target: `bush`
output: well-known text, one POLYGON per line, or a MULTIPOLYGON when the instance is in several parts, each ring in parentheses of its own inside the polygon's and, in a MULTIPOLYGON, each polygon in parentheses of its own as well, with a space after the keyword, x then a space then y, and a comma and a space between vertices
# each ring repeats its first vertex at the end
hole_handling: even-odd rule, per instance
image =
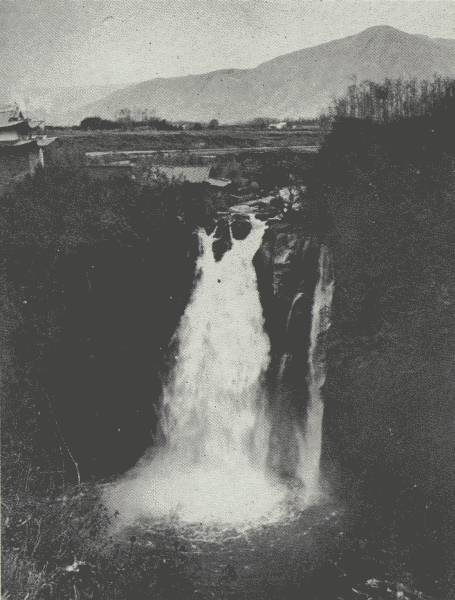
POLYGON ((80 129, 85 131, 90 130, 110 130, 119 129, 119 124, 113 121, 109 120, 103 119, 97 116, 84 118, 80 123, 80 129))

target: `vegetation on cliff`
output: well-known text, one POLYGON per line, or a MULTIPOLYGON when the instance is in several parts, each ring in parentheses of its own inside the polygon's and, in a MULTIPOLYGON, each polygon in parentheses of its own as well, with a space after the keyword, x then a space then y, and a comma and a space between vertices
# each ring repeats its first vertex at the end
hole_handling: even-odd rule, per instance
MULTIPOLYGON (((325 467, 332 485, 351 502, 355 495, 372 499, 379 518, 407 550, 407 567, 420 575, 420 582, 444 582, 443 594, 454 590, 453 560, 455 477, 453 457, 455 452, 453 365, 455 349, 455 276, 453 267, 455 238, 455 146, 450 124, 455 120, 454 85, 448 81, 431 105, 414 110, 411 118, 346 119, 344 107, 318 158, 317 184, 312 189, 315 210, 333 253, 336 279, 332 335, 326 391, 326 430, 325 467)), ((349 97, 338 106, 349 106, 349 97)), ((357 105, 364 105, 358 96, 357 105)))

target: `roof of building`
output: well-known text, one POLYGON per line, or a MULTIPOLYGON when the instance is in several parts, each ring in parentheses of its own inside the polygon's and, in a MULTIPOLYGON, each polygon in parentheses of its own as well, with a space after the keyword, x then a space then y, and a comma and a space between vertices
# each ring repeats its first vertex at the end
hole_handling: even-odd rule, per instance
POLYGON ((7 123, 2 122, 1 117, 0 119, 0 129, 11 129, 18 126, 22 124, 28 124, 26 120, 15 121, 5 122, 7 123))
POLYGON ((47 146, 56 140, 57 138, 54 137, 50 138, 46 137, 42 138, 37 136, 29 136, 21 139, 2 141, 0 143, 0 148, 2 151, 7 150, 18 148, 30 147, 34 146, 38 148, 45 146, 47 146))
POLYGON ((33 148, 37 148, 36 139, 34 138, 27 138, 29 139, 18 140, 14 142, 0 143, 0 152, 4 153, 5 152, 14 152, 23 149, 29 150, 33 148))
POLYGON ((21 146, 24 146, 34 144, 35 144, 36 146, 37 142, 36 138, 26 138, 28 139, 19 140, 15 142, 15 143, 11 145, 15 147, 21 146))
POLYGON ((208 178, 211 167, 210 165, 204 166, 205 165, 195 166, 178 166, 154 165, 150 172, 162 173, 170 179, 179 179, 193 183, 201 183, 207 180, 208 178))
POLYGON ((19 124, 27 121, 19 107, 18 103, 8 104, 0 105, 0 127, 13 127, 19 124))
POLYGON ((226 187, 232 183, 231 180, 223 178, 210 178, 210 177, 205 180, 205 182, 213 186, 222 188, 226 187))
POLYGON ((44 147, 49 145, 54 142, 57 138, 55 137, 49 137, 46 135, 42 136, 40 136, 36 137, 36 141, 38 146, 40 147, 44 147))

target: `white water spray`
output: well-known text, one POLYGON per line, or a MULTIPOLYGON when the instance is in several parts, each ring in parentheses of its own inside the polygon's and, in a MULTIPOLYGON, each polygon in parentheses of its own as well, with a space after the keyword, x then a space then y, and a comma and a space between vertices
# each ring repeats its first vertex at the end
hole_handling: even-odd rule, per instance
MULTIPOLYGON (((291 305, 287 318, 286 323, 286 333, 288 333, 290 327, 295 306, 300 299, 303 295, 303 292, 298 292, 294 298, 291 305)), ((288 363, 291 358, 291 354, 289 352, 285 352, 282 357, 280 363, 278 374, 278 380, 281 381, 288 363)))
MULTIPOLYGON (((198 280, 175 336, 178 352, 170 379, 163 393, 160 424, 164 440, 163 444, 141 460, 136 467, 121 480, 106 489, 105 500, 109 507, 120 512, 120 524, 132 523, 139 518, 177 519, 184 523, 242 527, 265 521, 275 521, 285 516, 291 497, 302 508, 319 498, 319 467, 321 448, 323 405, 321 390, 325 380, 325 335, 330 325, 330 309, 334 287, 328 250, 322 246, 319 261, 319 280, 314 293, 308 378, 309 401, 305 428, 295 423, 296 441, 299 458, 294 477, 303 484, 301 489, 291 491, 268 469, 267 460, 271 445, 270 426, 266 412, 263 377, 270 361, 270 342, 265 330, 253 259, 261 244, 266 226, 262 221, 251 218, 252 230, 244 240, 232 240, 232 247, 217 263, 212 250, 215 234, 200 233, 200 254, 197 264, 198 280)), ((294 299, 287 325, 289 328, 293 308, 302 294, 294 299)))
POLYGON ((178 354, 172 376, 163 394, 161 426, 165 441, 152 458, 143 459, 130 475, 110 490, 108 503, 130 522, 142 516, 163 517, 175 516, 186 522, 243 524, 261 520, 275 520, 281 515, 286 489, 268 471, 266 463, 269 447, 270 428, 266 416, 262 379, 269 362, 270 343, 264 328, 263 315, 258 293, 256 275, 252 260, 261 244, 266 225, 253 217, 251 233, 243 240, 232 239, 232 248, 216 263, 212 249, 214 235, 200 234, 201 253, 197 266, 199 279, 177 331, 178 354))
POLYGON ((296 476, 305 483, 305 502, 309 504, 318 500, 321 494, 320 483, 320 464, 322 440, 322 430, 324 407, 322 391, 326 378, 326 334, 331 324, 330 316, 334 287, 334 282, 330 254, 326 246, 321 246, 319 261, 319 279, 315 289, 312 312, 312 320, 308 358, 308 381, 309 402, 307 410, 307 418, 304 431, 298 430, 296 432, 299 449, 299 462, 296 476))

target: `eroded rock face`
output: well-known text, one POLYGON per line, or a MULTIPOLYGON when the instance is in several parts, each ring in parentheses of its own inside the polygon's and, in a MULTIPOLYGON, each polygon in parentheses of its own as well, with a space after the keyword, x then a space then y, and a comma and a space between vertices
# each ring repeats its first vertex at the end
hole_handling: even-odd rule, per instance
POLYGON ((301 228, 286 224, 278 223, 273 223, 269 227, 261 247, 256 257, 258 276, 261 294, 269 297, 265 305, 266 318, 281 321, 282 328, 287 323, 291 307, 297 295, 301 298, 305 298, 311 302, 317 278, 319 250, 319 242, 316 236, 306 234, 301 228), (269 288, 264 291, 263 286, 264 271, 268 272, 267 281, 269 288), (272 298, 274 315, 267 314, 272 298))
POLYGON ((297 423, 303 427, 306 421, 309 398, 308 385, 309 354, 311 338, 312 314, 315 290, 319 276, 320 241, 317 236, 308 234, 299 226, 282 223, 272 224, 259 254, 269 265, 269 284, 264 305, 267 323, 272 343, 272 353, 268 379, 271 396, 272 430, 272 445, 275 439, 274 449, 271 455, 273 459, 273 467, 285 477, 291 477, 299 460, 296 446, 293 442, 297 423))
POLYGON ((231 232, 234 239, 241 240, 246 238, 250 232, 252 228, 251 222, 243 216, 240 215, 232 219, 231 226, 231 232))
POLYGON ((216 238, 213 244, 213 251, 216 260, 220 260, 225 253, 232 248, 232 238, 239 240, 245 239, 251 231, 252 226, 248 215, 240 214, 235 214, 233 215, 227 215, 220 218, 215 226, 216 232, 216 238))

